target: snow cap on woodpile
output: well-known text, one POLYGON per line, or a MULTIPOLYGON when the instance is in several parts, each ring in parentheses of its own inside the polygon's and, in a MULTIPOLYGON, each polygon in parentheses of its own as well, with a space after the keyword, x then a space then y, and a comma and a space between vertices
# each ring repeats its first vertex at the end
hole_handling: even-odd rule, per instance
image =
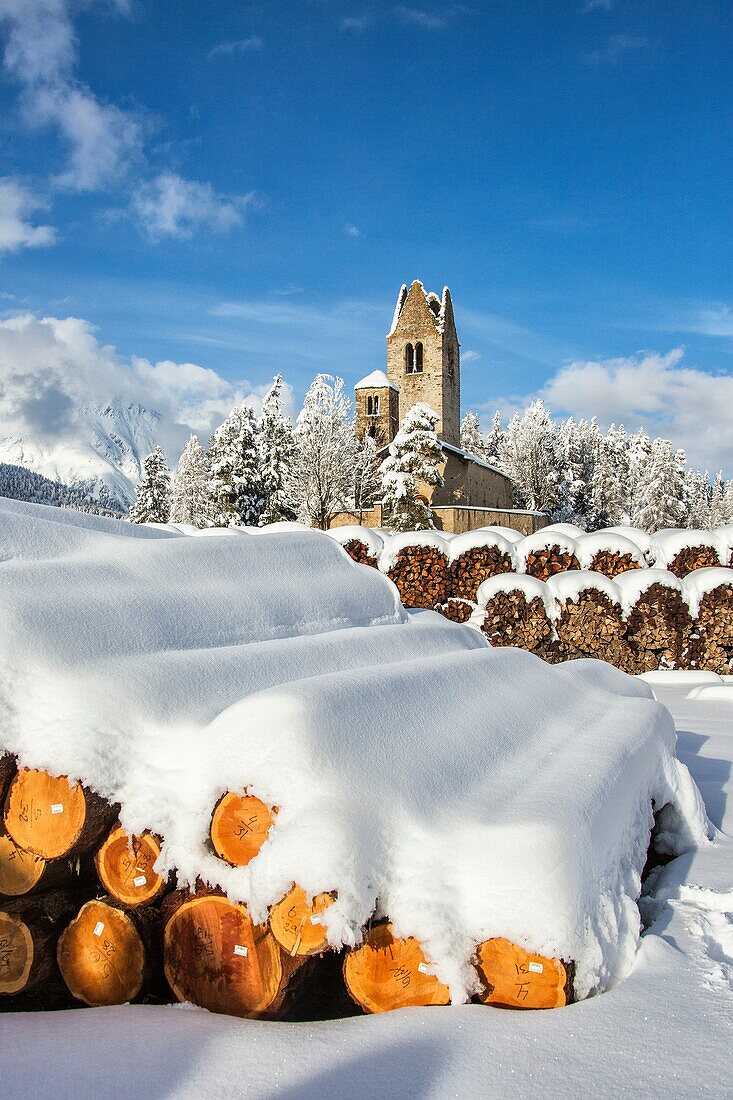
POLYGON ((524 537, 521 532, 511 528, 499 525, 489 525, 479 528, 478 530, 497 534, 513 544, 518 542, 524 537))
POLYGON ((655 566, 662 568, 668 568, 680 551, 698 547, 708 547, 716 553, 721 561, 725 553, 724 540, 716 532, 693 529, 669 529, 657 532, 651 536, 650 552, 655 566))
POLYGON ((582 534, 577 540, 577 557, 582 569, 590 569, 593 560, 599 552, 609 552, 623 556, 628 555, 642 567, 646 564, 643 553, 640 547, 628 538, 617 533, 606 530, 601 530, 590 533, 582 534))
POLYGON ((587 532, 575 524, 560 522, 549 525, 542 529, 543 532, 552 532, 567 536, 575 540, 587 532))
POLYGON ((439 551, 445 556, 447 562, 449 555, 449 543, 442 535, 436 531, 394 532, 385 541, 379 562, 379 569, 385 573, 389 571, 395 563, 400 552, 408 547, 430 547, 439 551))
POLYGON ((577 556, 577 541, 571 536, 549 528, 544 528, 521 539, 515 546, 517 556, 518 568, 522 570, 526 568, 527 556, 531 553, 545 550, 551 547, 557 547, 563 553, 577 556))
POLYGON ((693 618, 696 618, 699 612, 700 603, 704 596, 714 591, 721 586, 733 586, 733 569, 725 567, 712 567, 692 571, 681 582, 683 592, 693 618))
POLYGON ((552 593, 544 581, 524 574, 510 573, 505 573, 486 579, 479 587, 477 594, 477 603, 480 607, 485 609, 490 600, 499 593, 508 593, 517 592, 522 593, 527 604, 537 598, 541 599, 548 617, 552 620, 556 617, 556 609, 552 593))
POLYGON ((671 572, 665 569, 651 568, 636 570, 631 570, 617 576, 614 581, 621 594, 621 606, 625 619, 630 614, 643 594, 656 584, 658 584, 678 592, 684 596, 683 582, 671 572))
POLYGON ((367 548, 371 556, 378 559, 382 551, 384 540, 375 530, 359 525, 347 525, 329 529, 326 534, 342 545, 353 540, 363 543, 367 548))
POLYGON ((474 530, 454 535, 449 544, 449 557, 451 562, 456 561, 464 552, 481 547, 494 547, 507 556, 512 564, 512 569, 515 570, 517 565, 514 545, 499 534, 483 530, 474 530))
POLYGON ((559 606, 569 601, 577 602, 581 594, 588 591, 596 591, 605 595, 614 604, 621 606, 621 593, 616 582, 597 572, 586 570, 573 570, 551 576, 546 583, 549 590, 559 606))
POLYGON ((645 557, 649 554, 652 538, 650 533, 642 529, 630 526, 622 526, 613 526, 603 529, 607 533, 621 535, 639 547, 645 557))

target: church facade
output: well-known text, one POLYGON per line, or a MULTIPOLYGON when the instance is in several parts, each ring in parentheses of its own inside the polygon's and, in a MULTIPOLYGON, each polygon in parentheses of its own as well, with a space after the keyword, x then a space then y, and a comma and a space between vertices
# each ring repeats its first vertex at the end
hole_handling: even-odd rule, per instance
MULTIPOLYGON (((443 452, 443 487, 434 488, 420 483, 417 489, 432 508, 436 528, 455 533, 497 523, 529 533, 544 523, 538 514, 513 510, 512 481, 496 468, 460 449, 460 348, 449 288, 445 287, 441 297, 427 292, 418 280, 400 290, 387 342, 386 371, 375 370, 355 386, 356 435, 370 435, 385 454, 408 411, 417 403, 427 403, 438 415, 437 432, 443 452)), ((335 526, 358 522, 371 527, 381 527, 385 521, 380 504, 358 515, 343 512, 332 521, 335 526)))

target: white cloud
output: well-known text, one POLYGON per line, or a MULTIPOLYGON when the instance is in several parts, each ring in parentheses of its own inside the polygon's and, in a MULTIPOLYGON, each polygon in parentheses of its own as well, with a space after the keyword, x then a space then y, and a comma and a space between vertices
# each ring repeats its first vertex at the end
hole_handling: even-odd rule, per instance
POLYGON ((0 0, 0 21, 10 26, 4 54, 4 63, 7 72, 24 84, 51 83, 64 79, 69 75, 76 60, 76 40, 69 15, 66 0, 0 0))
POLYGON ((479 353, 474 350, 468 349, 465 351, 461 352, 461 363, 464 365, 478 361, 481 357, 479 353))
POLYGON ((731 411, 733 407, 733 374, 712 375, 692 366, 684 366, 682 349, 675 349, 665 354, 645 352, 633 357, 572 363, 556 372, 539 394, 554 412, 587 417, 596 416, 604 425, 614 421, 634 430, 642 426, 651 434, 670 438, 675 446, 685 447, 691 464, 714 470, 721 468, 733 473, 733 434, 731 430, 731 411))
POLYGON ((208 57, 210 58, 218 55, 233 55, 238 53, 242 53, 258 51, 264 49, 264 43, 261 37, 257 35, 253 35, 243 39, 223 42, 216 45, 209 51, 208 57))
POLYGON ((446 26, 445 19, 430 12, 402 5, 398 5, 395 10, 400 19, 406 24, 420 27, 432 30, 440 29, 446 26))
POLYGON ((356 238, 360 237, 361 233, 359 229, 356 225, 350 223, 346 223, 343 228, 344 232, 348 236, 356 238))
POLYGON ((190 238, 197 229, 205 226, 220 232, 242 226, 245 209, 256 201, 254 193, 241 196, 228 196, 215 191, 210 184, 185 179, 173 172, 165 171, 149 182, 139 187, 132 200, 133 212, 151 239, 158 240, 165 237, 190 238))
POLYGON ((648 45, 648 41, 645 37, 623 34, 611 35, 602 47, 597 50, 589 52, 583 55, 583 59, 588 64, 593 65, 616 64, 625 53, 641 50, 648 45))
POLYGON ((581 14, 589 13, 595 11, 610 11, 613 6, 613 0, 588 0, 581 9, 581 14))
POLYGON ((246 382, 230 383, 214 371, 193 363, 178 363, 168 360, 155 363, 138 357, 126 362, 113 347, 101 345, 93 325, 75 317, 39 319, 31 314, 21 314, 0 322, 0 438, 22 437, 46 444, 60 439, 70 447, 87 441, 88 429, 79 413, 84 404, 137 403, 161 415, 161 441, 169 454, 175 454, 191 430, 206 436, 221 422, 235 404, 245 399, 258 409, 263 388, 255 388, 246 382))
POLYGON ((56 242, 56 232, 53 227, 46 225, 34 225, 28 219, 33 212, 44 205, 14 179, 0 177, 0 252, 15 252, 22 248, 44 247, 56 242))
POLYGON ((340 22, 340 30, 363 31, 371 24, 371 16, 367 13, 362 14, 364 15, 343 17, 340 22))

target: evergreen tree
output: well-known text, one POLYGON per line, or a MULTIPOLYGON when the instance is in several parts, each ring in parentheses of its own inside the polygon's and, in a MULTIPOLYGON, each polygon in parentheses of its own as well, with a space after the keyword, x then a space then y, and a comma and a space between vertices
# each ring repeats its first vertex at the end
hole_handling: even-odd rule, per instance
POLYGON ((709 520, 708 527, 713 528, 723 526, 733 522, 733 482, 725 481, 721 471, 716 476, 711 488, 710 497, 709 520))
POLYGON ((283 381, 282 376, 278 374, 264 399, 258 425, 257 447, 262 491, 264 499, 264 510, 259 522, 263 525, 279 521, 295 519, 296 512, 292 505, 289 482, 292 472, 296 448, 292 425, 282 411, 282 395, 283 381))
POLYGON ((354 510, 358 517, 359 524, 363 519, 363 512, 372 508, 381 490, 380 462, 376 442, 369 434, 365 434, 361 439, 357 441, 356 449, 354 477, 354 510))
POLYGON ((500 444, 499 463, 501 468, 512 480, 515 492, 515 502, 518 507, 552 513, 559 500, 560 491, 562 456, 559 433, 556 425, 549 415, 542 400, 531 403, 521 418, 517 412, 512 419, 500 444))
POLYGON ((460 445, 463 450, 480 459, 487 459, 487 445, 481 433, 479 419, 474 412, 469 411, 465 415, 460 427, 460 445))
POLYGON ((594 417, 590 422, 583 419, 576 423, 571 416, 560 428, 560 439, 563 467, 563 481, 560 487, 560 499, 553 515, 553 519, 572 523, 588 531, 595 530, 599 525, 594 501, 593 484, 601 443, 601 434, 594 417))
POLYGON ((344 384, 341 378, 319 373, 309 389, 295 428, 296 454, 290 482, 293 502, 300 520, 325 530, 335 514, 348 508, 353 500, 357 446, 352 425, 349 420, 350 402, 344 391, 344 384))
POLYGON ((400 531, 429 529, 434 526, 430 507, 418 494, 419 482, 431 487, 440 487, 444 482, 439 468, 444 458, 436 430, 438 415, 427 405, 419 402, 409 410, 389 449, 389 454, 381 466, 383 501, 389 528, 400 531))
POLYGON ((685 523, 688 527, 698 529, 709 529, 711 524, 712 489, 708 472, 703 473, 692 469, 686 469, 684 478, 685 523))
POLYGON ((629 439, 623 425, 616 427, 613 423, 604 437, 600 440, 592 478, 591 495, 596 522, 599 527, 625 525, 630 522, 629 508, 630 482, 630 452, 629 439))
POLYGON ((135 523, 168 523, 170 515, 171 499, 170 500, 171 486, 170 473, 160 445, 143 460, 143 475, 136 488, 136 498, 129 514, 130 520, 135 523))
POLYGON ((257 525, 265 507, 259 467, 259 459, 257 447, 257 424, 252 409, 244 403, 235 409, 213 434, 208 448, 208 462, 210 473, 208 485, 212 501, 212 524, 217 527, 257 525))
POLYGON ((670 441, 658 438, 651 442, 645 434, 640 432, 632 451, 632 482, 634 489, 632 500, 632 524, 650 532, 679 526, 685 519, 684 485, 683 474, 685 456, 683 451, 672 452, 670 441))
POLYGON ((212 518, 212 502, 209 490, 209 472, 207 467, 205 453, 197 436, 191 434, 181 454, 171 494, 171 522, 190 524, 199 528, 210 526, 212 518))
POLYGON ((494 414, 492 422, 492 426, 486 438, 484 459, 493 465, 498 466, 500 461, 500 454, 505 434, 500 414, 498 410, 494 414))

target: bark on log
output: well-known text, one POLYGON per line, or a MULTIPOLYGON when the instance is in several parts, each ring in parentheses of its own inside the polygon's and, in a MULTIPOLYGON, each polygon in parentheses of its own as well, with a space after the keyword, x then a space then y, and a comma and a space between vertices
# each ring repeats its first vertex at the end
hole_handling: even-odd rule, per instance
POLYGON ((320 954, 330 949, 326 934, 326 929, 318 917, 335 901, 335 894, 327 892, 318 894, 311 899, 302 887, 295 885, 280 902, 271 907, 269 917, 270 930, 284 952, 290 956, 307 956, 320 954))
POLYGON ((472 548, 459 555, 451 565, 452 583, 452 596, 466 600, 475 601, 479 586, 485 580, 498 574, 511 572, 513 567, 510 557, 496 546, 486 545, 472 548))
POLYGON ((95 864, 98 876, 107 894, 125 908, 136 908, 148 905, 162 894, 166 886, 166 880, 154 871, 153 867, 161 851, 160 842, 155 835, 147 831, 139 836, 130 836, 118 823, 109 834, 95 855, 95 864))
POLYGON ((12 995, 12 1002, 2 1004, 3 1009, 56 1007, 59 1003, 68 1002, 58 969, 56 947, 60 931, 78 907, 78 896, 68 891, 52 891, 38 896, 4 901, 0 909, 0 994, 12 995))
POLYGON ((342 544, 344 549, 351 558, 358 563, 374 568, 378 567, 377 559, 371 554, 369 549, 365 543, 358 539, 352 539, 342 544))
POLYGON ((346 953, 343 968, 345 982, 352 999, 368 1013, 376 1013, 411 1006, 446 1005, 450 1003, 450 991, 432 974, 419 942, 412 937, 401 939, 395 937, 390 922, 373 926, 367 933, 362 945, 346 953))
POLYGON ((598 572, 612 579, 625 572, 641 568, 640 564, 635 560, 631 554, 605 550, 597 551, 589 567, 591 571, 598 572))
POLYGON ((53 859, 81 852, 96 842, 110 826, 119 811, 119 807, 112 807, 103 799, 78 783, 71 784, 66 776, 54 777, 44 771, 22 768, 10 784, 5 800, 4 815, 4 828, 19 847, 45 859, 53 859))
POLYGON ((552 626, 542 599, 538 596, 528 602, 523 592, 517 590, 509 592, 499 592, 487 602, 486 613, 482 629, 493 646, 507 646, 534 651, 551 638, 552 626))
POLYGON ((573 554, 563 550, 556 544, 551 546, 528 553, 526 557, 525 573, 545 581, 551 576, 561 572, 580 569, 577 557, 573 554))
POLYGON ((686 547, 680 550, 668 566, 669 571, 681 578, 698 569, 721 566, 721 562, 717 553, 714 548, 704 545, 686 547))
POLYGON ((531 953, 508 940, 501 938, 492 938, 480 944, 477 950, 477 970, 485 987, 478 999, 483 1003, 509 1008, 540 1009, 562 1007, 572 1001, 572 967, 560 960, 531 953))
POLYGON ((194 895, 184 891, 177 891, 164 900, 162 908, 164 931, 164 973, 177 1000, 192 1002, 213 1012, 245 1017, 269 1016, 275 1018, 284 1011, 293 979, 307 961, 305 957, 293 958, 284 955, 267 925, 254 925, 245 905, 232 903, 218 892, 203 890, 194 895))
POLYGON ((450 566, 444 553, 435 547, 425 546, 409 546, 400 551, 388 574, 398 588, 402 602, 407 608, 433 608, 437 605, 445 603, 449 597, 452 583, 450 566))
POLYGON ((16 758, 11 754, 8 753, 0 755, 0 800, 4 799, 9 785, 17 770, 17 765, 16 758))
POLYGON ((124 1004, 137 998, 150 971, 146 938, 137 919, 109 898, 87 901, 60 935, 57 951, 59 968, 66 984, 74 998, 93 1007, 124 1004))
POLYGON ((234 866, 245 866, 255 857, 267 838, 277 812, 277 807, 269 807, 255 795, 228 792, 219 801, 213 811, 210 832, 212 843, 218 856, 234 866))

